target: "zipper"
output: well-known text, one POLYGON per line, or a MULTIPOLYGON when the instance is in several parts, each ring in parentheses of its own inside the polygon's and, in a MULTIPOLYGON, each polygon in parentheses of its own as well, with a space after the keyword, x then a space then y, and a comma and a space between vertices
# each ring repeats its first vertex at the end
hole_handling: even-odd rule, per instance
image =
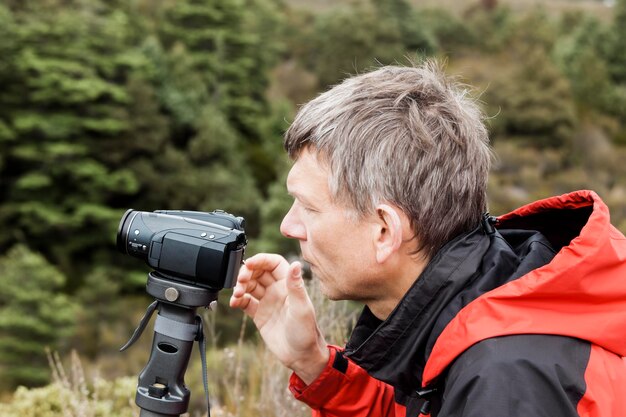
POLYGON ((421 407, 419 417, 425 417, 430 416, 431 406, 431 399, 434 394, 438 391, 436 387, 428 386, 416 391, 418 398, 425 400, 421 407))

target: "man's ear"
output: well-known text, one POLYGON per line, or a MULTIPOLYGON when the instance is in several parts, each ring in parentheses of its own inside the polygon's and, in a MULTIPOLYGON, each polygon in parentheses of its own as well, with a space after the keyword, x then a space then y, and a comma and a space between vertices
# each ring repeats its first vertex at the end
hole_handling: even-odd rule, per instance
POLYGON ((374 241, 376 253, 376 260, 380 265, 389 259, 391 255, 398 251, 403 241, 403 230, 404 228, 403 221, 406 217, 402 211, 396 207, 385 204, 379 204, 376 208, 377 219, 375 233, 376 235, 374 241))

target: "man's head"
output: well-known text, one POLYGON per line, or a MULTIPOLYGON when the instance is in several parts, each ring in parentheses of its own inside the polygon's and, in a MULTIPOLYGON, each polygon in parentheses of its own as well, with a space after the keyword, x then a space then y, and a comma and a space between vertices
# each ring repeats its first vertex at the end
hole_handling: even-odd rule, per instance
POLYGON ((456 236, 477 226, 486 208, 486 188, 491 156, 487 133, 479 106, 469 97, 466 89, 445 77, 441 68, 433 61, 417 67, 386 67, 347 79, 303 106, 285 135, 285 147, 290 157, 296 161, 305 149, 313 153, 328 167, 328 187, 332 201, 348 208, 358 217, 374 214, 378 205, 384 202, 400 209, 407 217, 417 243, 416 249, 428 260, 447 242, 456 236))

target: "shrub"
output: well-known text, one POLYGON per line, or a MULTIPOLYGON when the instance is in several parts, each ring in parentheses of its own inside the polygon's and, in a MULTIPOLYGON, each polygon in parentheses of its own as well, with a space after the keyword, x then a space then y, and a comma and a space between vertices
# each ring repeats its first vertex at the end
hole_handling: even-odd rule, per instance
POLYGON ((4 417, 125 417, 137 416, 132 403, 136 385, 136 378, 126 377, 110 381, 105 380, 96 376, 88 382, 77 354, 72 352, 69 374, 65 372, 58 355, 49 355, 50 363, 53 372, 53 383, 44 387, 31 389, 24 387, 19 387, 15 393, 11 402, 7 404, 0 404, 0 414, 4 417))

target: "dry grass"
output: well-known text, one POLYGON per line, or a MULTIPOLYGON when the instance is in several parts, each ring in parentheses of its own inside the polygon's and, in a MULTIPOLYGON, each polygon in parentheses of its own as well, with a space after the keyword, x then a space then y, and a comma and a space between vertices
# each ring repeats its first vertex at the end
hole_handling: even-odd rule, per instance
POLYGON ((88 376, 76 352, 72 352, 68 360, 69 364, 64 366, 58 354, 48 352, 53 382, 45 387, 29 389, 20 386, 15 392, 9 402, 0 403, 0 416, 7 417, 136 417, 138 412, 132 403, 134 396, 135 378, 126 377, 110 381, 103 379, 98 375, 88 376))
POLYGON ((128 389, 132 386, 128 378, 117 380, 122 383, 121 390, 114 384, 101 378, 96 374, 88 381, 83 367, 76 351, 72 351, 70 357, 69 372, 67 372, 58 354, 47 351, 49 361, 52 373, 53 384, 59 388, 58 400, 62 417, 97 417, 109 415, 124 416, 135 416, 139 414, 133 410, 133 391, 128 389))

